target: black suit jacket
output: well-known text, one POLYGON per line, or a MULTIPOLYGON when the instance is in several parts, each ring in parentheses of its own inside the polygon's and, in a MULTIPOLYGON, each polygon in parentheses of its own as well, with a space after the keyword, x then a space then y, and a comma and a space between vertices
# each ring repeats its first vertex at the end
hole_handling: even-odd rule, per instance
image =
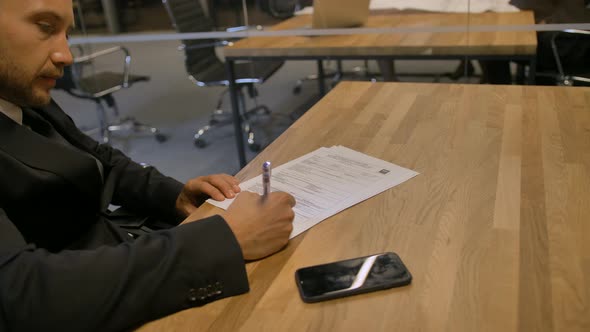
POLYGON ((175 201, 182 187, 181 183, 163 175, 151 167, 144 168, 132 161, 119 151, 108 146, 99 144, 79 131, 71 119, 53 102, 50 106, 34 110, 48 121, 72 146, 48 139, 0 114, 0 330, 42 330, 103 331, 124 329, 188 307, 204 304, 216 299, 246 292, 248 287, 241 250, 225 221, 218 216, 147 235, 134 240, 110 221, 106 209, 109 204, 120 205, 139 214, 153 216, 172 225, 178 224, 179 218, 175 212, 175 201), (102 178, 94 157, 99 160, 105 170, 102 178))

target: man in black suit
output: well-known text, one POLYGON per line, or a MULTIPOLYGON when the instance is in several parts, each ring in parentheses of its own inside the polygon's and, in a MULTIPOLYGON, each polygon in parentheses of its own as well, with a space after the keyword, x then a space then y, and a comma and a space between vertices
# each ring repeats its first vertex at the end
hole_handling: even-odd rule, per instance
POLYGON ((236 178, 222 174, 194 178, 184 185, 150 167, 145 168, 133 162, 118 150, 97 143, 79 131, 69 117, 51 100, 49 92, 72 59, 67 40, 67 33, 73 23, 72 0, 0 0, 0 331, 120 331, 177 311, 249 291, 244 261, 258 259, 274 253, 286 245, 292 228, 294 198, 286 193, 273 193, 264 201, 255 193, 241 193, 227 211, 218 215, 174 227, 182 221, 196 220, 195 208, 208 196, 218 200, 235 197, 240 190, 236 178), (107 211, 109 204, 120 205, 135 215, 157 220, 163 229, 134 238, 114 223, 116 217, 107 211))

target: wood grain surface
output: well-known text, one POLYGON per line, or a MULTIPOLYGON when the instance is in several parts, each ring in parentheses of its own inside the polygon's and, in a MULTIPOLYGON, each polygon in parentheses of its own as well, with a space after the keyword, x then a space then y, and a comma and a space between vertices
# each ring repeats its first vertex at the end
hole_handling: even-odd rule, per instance
MULTIPOLYGON (((530 55, 536 53, 537 41, 535 31, 507 31, 479 32, 469 31, 468 26, 489 25, 534 25, 534 16, 531 10, 512 13, 473 13, 469 14, 457 13, 399 13, 370 15, 366 28, 433 27, 465 26, 465 32, 422 32, 313 36, 249 37, 236 42, 231 46, 223 47, 224 56, 253 56, 301 57, 318 56, 349 56, 418 55, 422 56, 479 55, 530 55)), ((311 15, 300 15, 287 20, 273 27, 272 30, 289 30, 311 27, 311 15)))
MULTIPOLYGON (((143 326, 142 331, 590 331, 590 128, 590 88, 350 82, 342 82, 238 174, 242 180, 258 175, 262 161, 270 160, 279 165, 323 146, 342 145, 420 172, 417 177, 329 218, 291 241, 285 250, 263 260, 246 264, 252 289, 249 293, 178 313, 143 326), (397 252, 414 275, 409 286, 307 305, 299 297, 294 278, 296 268, 387 251, 397 252)), ((204 215, 219 212, 208 204, 202 208, 204 215)))

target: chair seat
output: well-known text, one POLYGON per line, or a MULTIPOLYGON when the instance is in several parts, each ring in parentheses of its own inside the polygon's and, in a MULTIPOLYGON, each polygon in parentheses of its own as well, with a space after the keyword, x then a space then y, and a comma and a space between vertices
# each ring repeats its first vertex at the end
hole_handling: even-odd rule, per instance
MULTIPOLYGON (((95 74, 87 76, 79 80, 79 88, 87 93, 92 94, 97 94, 103 91, 111 89, 115 87, 122 87, 124 76, 123 78, 123 73, 115 72, 105 71, 103 72, 99 72, 95 74)), ((141 81, 148 81, 150 76, 136 75, 129 75, 128 79, 128 83, 131 84, 141 81)))
MULTIPOLYGON (((284 61, 257 61, 253 62, 238 62, 234 64, 236 83, 240 84, 253 83, 262 83, 267 79, 283 65, 284 61)), ((189 69, 189 73, 193 76, 193 78, 203 85, 230 85, 227 76, 225 64, 219 62, 219 63, 209 68, 205 71, 196 72, 189 69)))

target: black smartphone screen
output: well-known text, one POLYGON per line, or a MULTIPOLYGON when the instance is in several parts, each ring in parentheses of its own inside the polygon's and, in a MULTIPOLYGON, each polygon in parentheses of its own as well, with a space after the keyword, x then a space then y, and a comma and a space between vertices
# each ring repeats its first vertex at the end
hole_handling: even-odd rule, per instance
POLYGON ((306 302, 314 302, 382 289, 405 285, 411 283, 411 275, 397 254, 390 252, 346 260, 320 265, 302 268, 296 271, 296 279, 302 299, 306 302))

